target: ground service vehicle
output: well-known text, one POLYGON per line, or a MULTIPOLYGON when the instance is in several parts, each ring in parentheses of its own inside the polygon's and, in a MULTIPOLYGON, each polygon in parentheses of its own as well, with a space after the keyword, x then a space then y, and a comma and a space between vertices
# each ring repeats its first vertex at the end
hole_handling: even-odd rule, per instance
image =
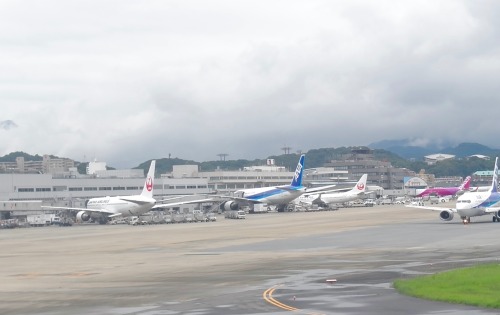
POLYGON ((225 218, 232 219, 244 219, 246 218, 246 214, 245 211, 241 210, 231 210, 229 211, 225 211, 225 218))

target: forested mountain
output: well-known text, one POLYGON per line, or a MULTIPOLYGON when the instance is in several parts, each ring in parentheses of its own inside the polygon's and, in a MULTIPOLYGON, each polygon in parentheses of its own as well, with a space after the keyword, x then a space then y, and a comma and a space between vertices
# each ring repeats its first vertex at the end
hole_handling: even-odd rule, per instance
POLYGON ((424 156, 439 153, 450 154, 454 155, 458 158, 464 158, 471 155, 478 154, 489 156, 497 156, 500 154, 500 150, 491 148, 478 143, 461 143, 457 145, 453 145, 449 143, 428 142, 426 141, 414 139, 405 139, 401 140, 385 140, 370 144, 369 147, 373 149, 382 149, 392 152, 405 159, 423 160, 424 156))
POLYGON ((2 157, 0 157, 0 162, 15 162, 17 157, 23 157, 27 161, 41 161, 43 160, 43 156, 37 155, 31 155, 24 152, 18 151, 16 151, 8 154, 2 157))
MULTIPOLYGON (((492 158, 488 161, 476 158, 466 159, 460 158, 439 162, 434 165, 428 165, 421 161, 412 161, 405 159, 394 153, 383 149, 373 149, 374 159, 382 161, 389 161, 393 166, 405 168, 418 172, 423 169, 428 173, 434 174, 439 177, 446 176, 460 176, 464 177, 477 171, 492 170, 496 154, 490 155, 482 153, 492 158)), ((157 159, 156 166, 156 174, 161 174, 171 172, 174 165, 199 165, 201 171, 212 171, 217 169, 226 170, 239 170, 249 166, 261 165, 265 165, 267 158, 275 160, 275 164, 279 166, 284 166, 289 170, 294 170, 297 164, 299 158, 299 154, 271 155, 265 159, 245 160, 210 161, 202 162, 177 158, 163 158, 157 159)), ((306 154, 305 168, 309 168, 320 167, 329 161, 341 159, 342 155, 349 154, 354 147, 341 147, 337 148, 329 148, 311 149, 306 154)), ((17 156, 22 156, 28 161, 41 160, 42 156, 36 155, 32 155, 22 152, 13 152, 0 158, 0 162, 14 162, 17 156)), ((463 144, 456 147, 462 152, 476 152, 470 150, 479 149, 482 147, 472 144, 463 144)), ((74 162, 79 172, 83 174, 88 163, 74 162)), ((149 167, 151 159, 140 164, 136 167, 146 171, 149 167)), ((111 166, 107 169, 113 169, 111 166)))

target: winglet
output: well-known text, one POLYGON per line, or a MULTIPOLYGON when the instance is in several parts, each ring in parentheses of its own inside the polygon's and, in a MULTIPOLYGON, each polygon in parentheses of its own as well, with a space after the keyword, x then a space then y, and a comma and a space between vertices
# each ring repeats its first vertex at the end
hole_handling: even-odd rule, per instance
POLYGON ((154 177, 155 169, 155 160, 152 160, 150 166, 145 182, 141 196, 152 198, 153 196, 154 177))
POLYGON ((491 186, 490 191, 493 192, 497 192, 498 190, 498 186, 497 188, 498 182, 498 167, 497 165, 498 157, 496 157, 495 162, 493 174, 493 177, 491 186))
POLYGON ((297 165, 294 176, 291 182, 290 186, 295 187, 301 187, 302 185, 302 181, 304 166, 305 155, 303 154, 302 154, 297 165))
POLYGON ((357 183, 352 189, 353 192, 360 193, 364 193, 366 189, 367 175, 368 174, 363 174, 362 176, 357 183))
POLYGON ((459 187, 459 191, 468 190, 469 190, 470 186, 471 176, 467 176, 463 182, 459 187))

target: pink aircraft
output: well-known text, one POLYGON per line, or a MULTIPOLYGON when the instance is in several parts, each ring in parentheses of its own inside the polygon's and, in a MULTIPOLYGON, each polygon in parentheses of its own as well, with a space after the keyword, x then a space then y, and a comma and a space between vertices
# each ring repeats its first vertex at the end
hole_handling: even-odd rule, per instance
POLYGON ((469 176, 467 177, 466 177, 463 183, 458 187, 440 187, 428 188, 423 190, 421 189, 417 189, 416 192, 416 197, 439 196, 439 197, 446 196, 452 196, 462 191, 469 190, 471 177, 469 176))

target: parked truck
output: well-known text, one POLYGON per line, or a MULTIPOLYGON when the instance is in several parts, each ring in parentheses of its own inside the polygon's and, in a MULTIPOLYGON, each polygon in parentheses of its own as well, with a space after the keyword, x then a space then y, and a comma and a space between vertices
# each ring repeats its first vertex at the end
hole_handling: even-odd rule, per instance
POLYGON ((206 215, 207 221, 208 222, 215 222, 217 218, 216 217, 215 213, 209 213, 206 215))
POLYGON ((40 227, 43 226, 47 226, 51 225, 55 217, 56 217, 55 214, 40 214, 36 215, 27 215, 26 219, 28 223, 32 226, 40 227))
POLYGON ((54 217, 51 223, 52 225, 65 226, 72 226, 74 222, 70 219, 66 217, 61 217, 55 216, 57 217, 54 217))
POLYGON ((201 210, 194 210, 193 213, 193 221, 196 222, 206 222, 207 220, 206 216, 204 214, 201 210))
POLYGON ((184 214, 177 213, 172 216, 172 219, 174 223, 187 223, 186 218, 184 214))
POLYGON ((244 219, 246 218, 246 214, 245 211, 241 210, 228 210, 230 211, 225 211, 225 218, 228 219, 244 219))
POLYGON ((266 204, 254 204, 250 207, 249 212, 250 213, 267 213, 270 209, 270 207, 266 204))

